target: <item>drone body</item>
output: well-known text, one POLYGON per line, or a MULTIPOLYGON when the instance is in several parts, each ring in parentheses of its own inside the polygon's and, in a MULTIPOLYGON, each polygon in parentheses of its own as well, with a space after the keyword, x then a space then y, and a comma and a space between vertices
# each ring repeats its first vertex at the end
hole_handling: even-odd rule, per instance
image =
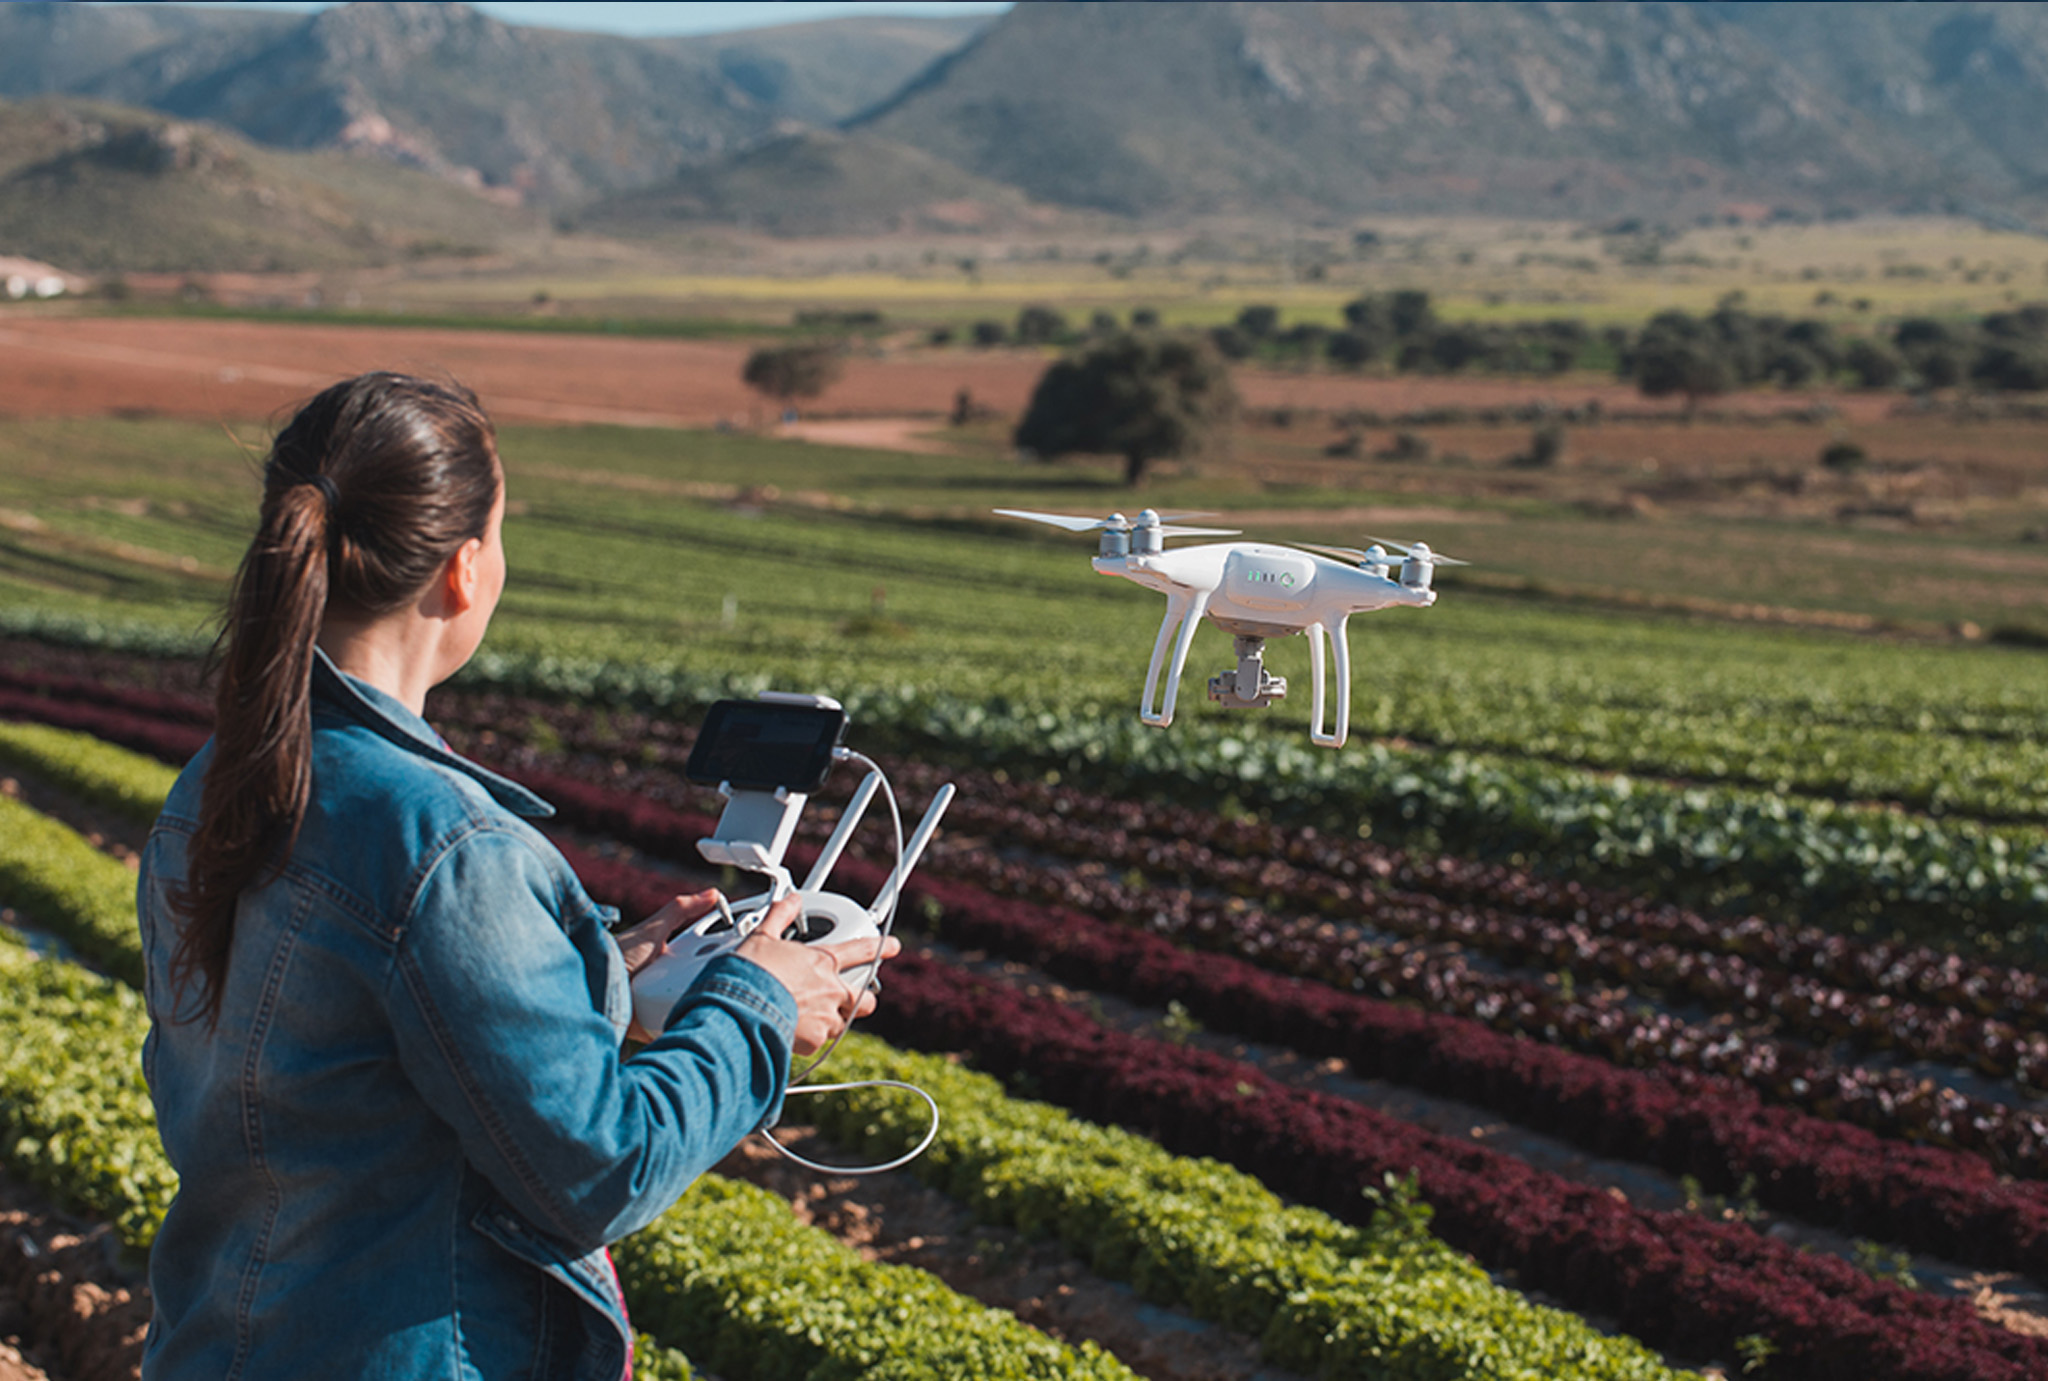
POLYGON ((1267 638, 1308 633, 1312 682, 1311 740, 1319 746, 1341 747, 1348 737, 1350 678, 1347 626, 1350 615, 1400 605, 1426 608, 1436 601, 1429 582, 1435 564, 1464 564, 1433 554, 1420 542, 1407 549, 1394 579, 1395 560, 1378 544, 1363 552, 1345 548, 1304 549, 1256 542, 1218 543, 1164 550, 1167 536, 1235 535, 1223 530, 1171 527, 1149 508, 1133 523, 1116 513, 1103 520, 1011 510, 996 512, 1079 531, 1100 530, 1102 546, 1091 566, 1101 574, 1118 576, 1166 595, 1168 604, 1152 653, 1140 709, 1141 721, 1160 728, 1170 725, 1195 627, 1205 618, 1233 636, 1238 664, 1210 680, 1209 697, 1228 708, 1261 708, 1286 695, 1286 681, 1263 670, 1263 649, 1267 638), (1333 660, 1336 685, 1334 698, 1326 689, 1333 660), (1325 724, 1334 699, 1334 724, 1325 724))

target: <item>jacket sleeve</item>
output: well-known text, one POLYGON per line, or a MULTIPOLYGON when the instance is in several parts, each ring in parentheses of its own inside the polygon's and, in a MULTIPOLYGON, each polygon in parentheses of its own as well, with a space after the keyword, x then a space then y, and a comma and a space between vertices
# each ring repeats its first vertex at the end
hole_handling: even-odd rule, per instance
POLYGON ((776 978, 737 955, 716 960, 680 1002, 661 1037, 622 1061, 613 1023, 593 1002, 588 966, 559 920, 560 882, 533 841, 509 829, 486 825, 458 840, 428 865, 397 947, 387 997, 403 1068, 429 1105, 457 1130, 465 1155, 531 1223, 582 1251, 613 1241, 649 1223, 751 1131, 778 1114, 788 1072, 796 1014, 794 1001, 776 978))

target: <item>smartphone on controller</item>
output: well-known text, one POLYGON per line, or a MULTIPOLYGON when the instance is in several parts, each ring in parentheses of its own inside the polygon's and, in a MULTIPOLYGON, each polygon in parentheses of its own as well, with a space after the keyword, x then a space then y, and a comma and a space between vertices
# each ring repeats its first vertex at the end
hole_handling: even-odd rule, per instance
POLYGON ((714 787, 727 782, 735 789, 810 794, 822 787, 847 728, 847 713, 836 702, 820 696, 778 696, 772 699, 717 701, 709 710, 684 769, 685 778, 695 784, 714 787))

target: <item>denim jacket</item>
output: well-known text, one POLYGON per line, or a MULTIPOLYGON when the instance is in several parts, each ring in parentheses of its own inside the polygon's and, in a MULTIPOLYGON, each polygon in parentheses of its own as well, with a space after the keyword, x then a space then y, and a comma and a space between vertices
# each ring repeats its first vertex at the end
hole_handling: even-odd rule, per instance
POLYGON ((631 1336, 604 1245, 649 1223, 748 1132, 779 1114, 797 1013, 787 990, 762 968, 732 955, 715 962, 676 1007, 660 1037, 628 1060, 619 1051, 631 1006, 621 955, 606 929, 617 913, 590 900, 558 852, 524 819, 553 813, 537 796, 452 754, 419 716, 320 657, 315 669, 311 803, 285 868, 241 897, 216 1029, 188 1019, 193 995, 175 998, 167 977, 177 931, 167 892, 183 875, 211 744, 181 774, 145 851, 138 898, 152 1026, 142 1057, 164 1145, 182 1181, 150 1256, 154 1310, 142 1372, 149 1381, 230 1381, 234 1378, 529 1378, 621 1381, 631 1336))

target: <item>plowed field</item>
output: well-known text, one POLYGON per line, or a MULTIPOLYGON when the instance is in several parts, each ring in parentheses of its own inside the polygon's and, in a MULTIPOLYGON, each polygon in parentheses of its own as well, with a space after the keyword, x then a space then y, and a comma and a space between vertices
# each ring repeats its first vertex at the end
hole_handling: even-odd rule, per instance
MULTIPOLYGON (((111 318, 0 318, 0 416, 78 416, 120 412, 204 419, 265 417, 336 379, 376 367, 455 377, 477 390, 496 416, 510 420, 702 427, 757 418, 767 405, 739 381, 746 343, 227 321, 111 318)), ((1021 409, 1047 358, 1030 353, 945 351, 851 360, 841 380, 806 411, 870 417, 945 413, 962 387, 983 404, 1012 414, 1021 409)), ((1647 406, 1631 387, 1616 382, 1427 378, 1387 379, 1239 370, 1239 389, 1249 407, 1362 408, 1389 414, 1442 406, 1509 406, 1545 395, 1570 404, 1597 398, 1607 408, 1647 406)), ((1854 420, 1880 417, 1894 400, 1884 395, 1838 395, 1830 400, 1854 420)), ((1719 399, 1716 406, 1775 411, 1798 401, 1781 393, 1719 399)))

